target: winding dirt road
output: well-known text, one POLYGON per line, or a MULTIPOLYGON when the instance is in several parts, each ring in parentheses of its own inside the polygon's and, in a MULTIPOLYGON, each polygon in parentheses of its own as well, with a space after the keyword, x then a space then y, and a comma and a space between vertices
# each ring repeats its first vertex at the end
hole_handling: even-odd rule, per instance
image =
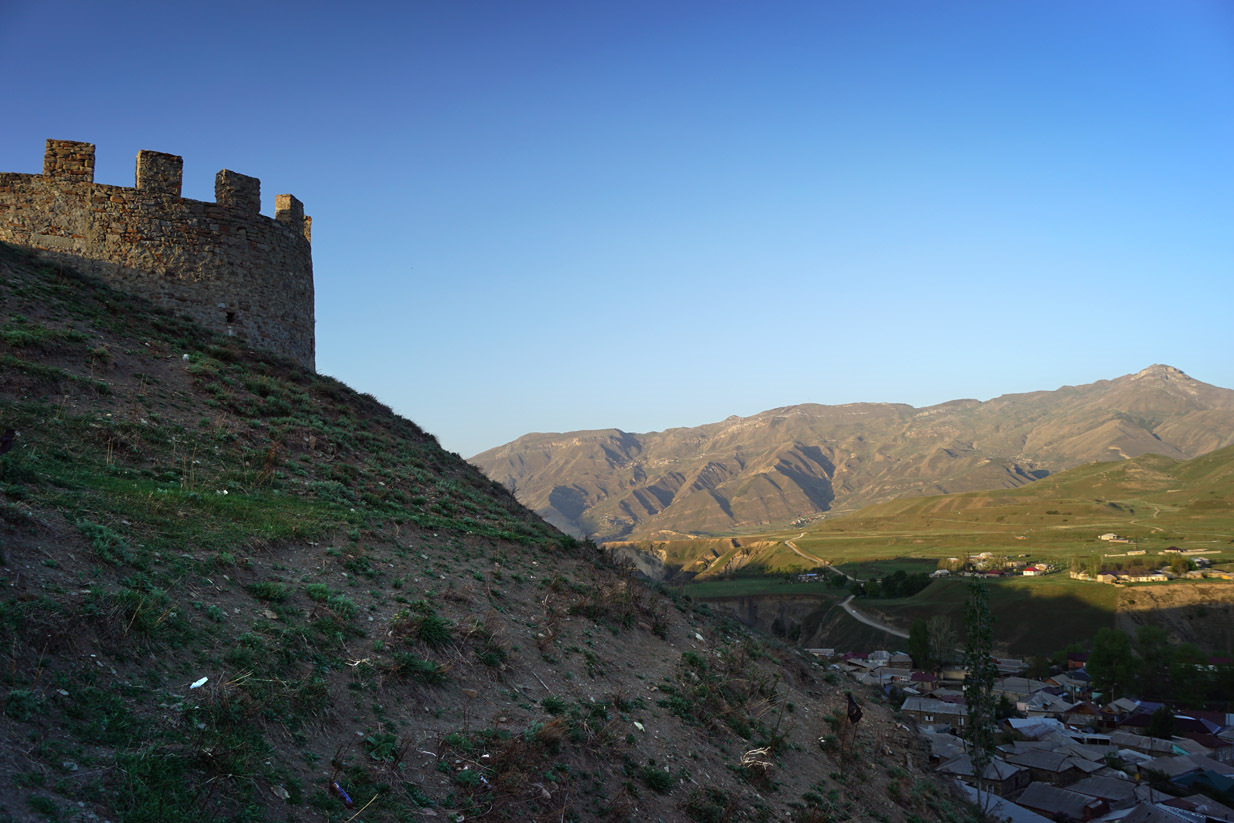
POLYGON ((797 538, 785 540, 785 545, 789 547, 794 553, 803 558, 820 565, 827 566, 826 561, 804 552, 795 544, 794 540, 799 539, 805 535, 804 531, 797 538))
MULTIPOLYGON (((908 639, 908 633, 901 630, 879 622, 863 614, 850 604, 854 595, 850 595, 838 604, 850 615, 862 623, 900 638, 908 639)), ((820 559, 804 552, 795 544, 794 540, 805 536, 805 531, 796 538, 785 540, 785 544, 798 556, 818 564, 828 569, 832 572, 855 582, 863 582, 858 579, 846 574, 820 559)))
POLYGON ((863 581, 845 573, 828 563, 822 559, 806 553, 797 546, 794 541, 802 537, 807 533, 803 532, 797 538, 784 540, 785 545, 796 554, 804 559, 811 561, 819 565, 835 574, 839 575, 853 582, 863 582, 863 581))
MULTIPOLYGON (((1152 520, 1158 518, 1161 510, 1158 506, 1152 504, 1148 504, 1151 505, 1154 511, 1152 516, 1152 520)), ((1149 528, 1156 532, 1163 532, 1163 529, 1149 525, 1149 528)), ((1130 522, 1138 525, 1144 521, 1141 519, 1132 519, 1130 522)))
POLYGON ((852 594, 839 604, 848 614, 864 624, 901 638, 907 639, 909 635, 903 631, 879 622, 863 614, 851 605, 853 598, 852 594))

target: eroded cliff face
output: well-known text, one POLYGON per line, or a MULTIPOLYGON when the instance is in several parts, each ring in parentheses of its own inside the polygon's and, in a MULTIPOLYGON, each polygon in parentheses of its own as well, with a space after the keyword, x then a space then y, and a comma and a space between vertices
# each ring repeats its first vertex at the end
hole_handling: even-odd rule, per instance
POLYGON ((664 552, 646 551, 633 544, 619 544, 605 547, 609 555, 620 564, 631 564, 640 575, 649 580, 657 582, 667 582, 673 579, 677 570, 666 565, 664 561, 664 552))
POLYGON ((727 598, 709 598, 706 602, 715 610, 735 617, 746 625, 782 638, 801 639, 801 627, 807 616, 815 612, 824 601, 819 598, 793 595, 761 595, 727 598))
POLYGON ((1156 625, 1165 629, 1173 643, 1189 643, 1204 649, 1234 651, 1234 582, 1205 582, 1185 585, 1167 585, 1141 586, 1124 589, 1119 593, 1116 622, 1117 627, 1133 635, 1140 625, 1156 625))

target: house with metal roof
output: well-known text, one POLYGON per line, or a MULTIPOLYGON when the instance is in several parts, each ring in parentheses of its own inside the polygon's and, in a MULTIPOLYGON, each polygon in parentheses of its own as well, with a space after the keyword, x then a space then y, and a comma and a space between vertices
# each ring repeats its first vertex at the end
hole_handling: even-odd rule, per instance
POLYGON ((1108 804, 1102 800, 1045 783, 1035 782, 1030 784, 1016 800, 1018 804, 1057 821, 1072 821, 1076 823, 1084 823, 1105 814, 1110 810, 1108 804))

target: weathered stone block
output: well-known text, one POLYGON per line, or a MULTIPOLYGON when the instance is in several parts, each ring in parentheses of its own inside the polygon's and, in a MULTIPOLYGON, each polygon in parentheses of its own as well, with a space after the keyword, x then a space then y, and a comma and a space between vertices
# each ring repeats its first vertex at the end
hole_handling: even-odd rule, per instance
POLYGON ((275 217, 278 221, 286 223, 300 232, 304 219, 304 210, 302 202, 290 194, 279 194, 275 200, 276 210, 275 217))
POLYGON ((220 205, 239 209, 243 211, 260 213, 260 182, 258 178, 248 176, 224 169, 216 175, 215 191, 216 201, 220 205))
POLYGON ((137 155, 136 178, 136 189, 149 192, 177 196, 181 196, 183 160, 181 156, 146 150, 142 150, 137 155))
POLYGON ((92 183, 94 179, 95 155, 95 144, 72 141, 48 140, 46 142, 43 173, 45 177, 74 182, 92 183))

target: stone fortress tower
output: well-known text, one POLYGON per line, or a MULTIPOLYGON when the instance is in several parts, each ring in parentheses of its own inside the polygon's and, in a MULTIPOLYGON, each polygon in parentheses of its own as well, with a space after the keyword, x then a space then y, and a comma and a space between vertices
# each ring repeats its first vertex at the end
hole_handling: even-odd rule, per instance
POLYGON ((277 195, 274 219, 260 215, 260 180, 225 169, 216 175, 214 203, 181 198, 182 157, 143 149, 137 156, 135 189, 94 183, 94 144, 48 139, 42 174, 0 173, 0 241, 35 250, 42 257, 98 276, 112 285, 193 318, 209 328, 290 357, 311 369, 315 367, 314 292, 310 240, 311 218, 305 216, 302 203, 290 194, 277 195))

